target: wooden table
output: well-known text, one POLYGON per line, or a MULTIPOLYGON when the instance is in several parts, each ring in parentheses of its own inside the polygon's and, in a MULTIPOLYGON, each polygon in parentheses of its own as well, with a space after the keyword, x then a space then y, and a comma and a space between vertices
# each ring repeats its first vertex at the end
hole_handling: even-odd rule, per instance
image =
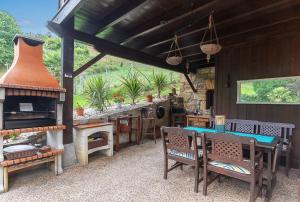
MULTIPOLYGON (((257 141, 256 147, 261 150, 265 153, 267 154, 267 161, 266 180, 267 191, 266 196, 266 201, 269 201, 271 197, 273 188, 275 186, 276 180, 276 175, 273 175, 272 168, 272 154, 275 150, 278 144, 279 142, 280 144, 280 138, 278 137, 272 136, 273 138, 272 142, 263 142, 257 141), (272 185, 272 181, 274 182, 272 185)), ((200 130, 196 130, 198 129, 194 127, 187 127, 184 129, 193 130, 197 132, 197 136, 199 136, 203 133, 218 133, 216 130, 212 129, 202 128, 197 128, 200 130), (203 130, 204 132, 201 131, 203 130)), ((234 135, 237 134, 243 134, 248 135, 245 133, 240 133, 229 131, 225 131, 225 133, 229 133, 234 135)), ((248 134, 251 135, 258 135, 260 134, 248 134)), ((259 135, 261 136, 263 136, 263 135, 259 135)), ((265 136, 268 137, 270 136, 265 136)))
POLYGON ((187 120, 187 126, 204 127, 209 127, 210 116, 209 118, 209 116, 199 115, 188 115, 186 116, 187 120))
POLYGON ((113 122, 116 129, 115 136, 116 134, 115 143, 115 150, 118 151, 120 150, 120 138, 121 134, 126 133, 130 134, 129 135, 129 143, 133 142, 132 141, 132 132, 133 130, 132 125, 132 121, 135 120, 137 125, 136 127, 137 127, 135 132, 136 136, 136 144, 140 144, 141 132, 141 116, 127 115, 123 116, 118 116, 118 117, 114 119, 112 119, 108 120, 113 122), (128 127, 125 128, 121 125, 125 125, 119 122, 122 120, 128 120, 128 127))

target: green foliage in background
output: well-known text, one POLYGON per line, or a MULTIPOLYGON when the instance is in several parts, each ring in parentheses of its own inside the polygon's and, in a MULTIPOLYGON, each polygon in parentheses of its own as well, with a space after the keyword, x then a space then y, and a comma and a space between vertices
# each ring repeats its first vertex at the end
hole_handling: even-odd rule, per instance
POLYGON ((166 88, 168 84, 167 78, 165 74, 163 73, 154 73, 154 70, 153 72, 152 79, 153 85, 157 90, 157 95, 159 99, 161 96, 161 91, 165 89, 163 88, 166 88))
POLYGON ((15 19, 11 16, 4 12, 0 12, 0 61, 0 68, 5 69, 6 69, 6 67, 11 65, 13 58, 13 44, 12 40, 15 35, 21 33, 20 29, 17 24, 15 19))
POLYGON ((90 106, 93 107, 97 108, 99 111, 103 111, 106 107, 109 102, 110 94, 110 93, 107 81, 105 80, 100 76, 94 76, 87 80, 85 87, 84 95, 90 106))
MULTIPOLYGON (((125 97, 124 103, 136 103, 137 101, 146 100, 145 95, 152 94, 158 91, 152 80, 153 71, 155 70, 155 74, 164 74, 166 78, 168 85, 170 84, 177 89, 179 88, 179 74, 174 72, 135 62, 111 56, 106 56, 100 60, 74 79, 74 106, 82 105, 85 108, 92 103, 92 107, 103 109, 111 102, 111 95, 115 92, 121 92, 125 97), (92 93, 91 89, 97 89, 96 84, 90 84, 93 82, 88 82, 92 76, 91 80, 95 80, 94 77, 100 77, 107 81, 106 84, 108 101, 103 102, 97 106, 90 96, 86 96, 88 91, 91 95, 92 93), (124 83, 124 79, 122 77, 130 84, 130 93, 126 89, 122 83, 124 83), (137 80, 131 79, 135 76, 137 80), (128 77, 123 75, 131 75, 128 77), (136 81, 135 85, 132 84, 136 81)), ((0 76, 6 71, 6 67, 11 65, 14 53, 12 40, 15 34, 19 34, 20 30, 14 18, 6 13, 4 12, 0 12, 0 76)), ((61 38, 54 36, 50 33, 46 34, 30 33, 23 33, 28 36, 39 38, 45 42, 43 46, 43 61, 49 72, 59 80, 61 79, 61 38)), ((74 70, 80 67, 99 53, 92 48, 84 44, 75 41, 74 46, 74 70)), ((172 87, 168 88, 160 88, 159 96, 167 96, 172 87)), ((103 100, 99 95, 97 99, 103 100)), ((96 97, 97 92, 94 96, 96 97)))
POLYGON ((126 95, 132 100, 132 104, 136 104, 136 100, 137 98, 142 92, 143 91, 142 84, 138 77, 138 73, 136 72, 129 72, 127 76, 122 76, 121 79, 122 84, 126 95))
POLYGON ((300 103, 300 78, 283 78, 281 79, 270 79, 253 81, 245 82, 241 83, 241 88, 240 101, 247 103, 247 102, 254 103, 300 103))

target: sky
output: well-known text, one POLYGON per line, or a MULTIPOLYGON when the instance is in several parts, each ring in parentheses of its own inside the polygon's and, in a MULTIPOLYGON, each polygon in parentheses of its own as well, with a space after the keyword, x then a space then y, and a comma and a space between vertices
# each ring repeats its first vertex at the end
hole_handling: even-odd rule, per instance
POLYGON ((4 11, 8 13, 15 18, 23 33, 37 33, 44 34, 50 31, 46 27, 47 22, 53 18, 57 11, 58 7, 58 0, 0 0, 0 11, 4 11))

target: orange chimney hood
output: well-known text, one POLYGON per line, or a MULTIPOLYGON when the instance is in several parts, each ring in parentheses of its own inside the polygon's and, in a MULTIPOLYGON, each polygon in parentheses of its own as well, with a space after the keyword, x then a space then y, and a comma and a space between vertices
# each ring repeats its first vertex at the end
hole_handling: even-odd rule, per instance
POLYGON ((29 37, 27 37, 20 35, 16 35, 13 40, 14 44, 14 59, 12 64, 9 70, 1 77, 0 82, 0 87, 8 88, 29 89, 35 90, 56 91, 65 92, 65 89, 61 88, 58 81, 50 74, 46 68, 43 63, 43 41, 29 37))

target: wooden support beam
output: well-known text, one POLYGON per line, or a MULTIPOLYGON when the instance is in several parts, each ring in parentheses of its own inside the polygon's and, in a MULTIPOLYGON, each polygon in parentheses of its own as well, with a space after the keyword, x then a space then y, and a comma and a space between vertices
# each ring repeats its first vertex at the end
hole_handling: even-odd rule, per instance
MULTIPOLYGON (((68 32, 69 36, 77 40, 93 45, 97 50, 101 52, 105 52, 107 54, 126 59, 150 65, 183 73, 185 72, 185 68, 182 64, 177 66, 171 66, 161 59, 142 52, 141 51, 125 47, 108 41, 76 30, 69 30, 68 32)), ((54 27, 56 26, 51 26, 54 27)))
POLYGON ((168 14, 167 18, 163 19, 167 22, 165 23, 160 23, 160 20, 153 20, 148 23, 149 24, 142 25, 135 29, 130 35, 131 36, 127 36, 127 39, 123 42, 120 44, 124 45, 137 38, 141 36, 165 27, 169 25, 177 22, 180 20, 186 19, 192 15, 194 15, 199 12, 208 13, 212 10, 213 7, 222 2, 222 0, 213 0, 203 5, 203 2, 199 2, 197 7, 191 10, 191 8, 190 7, 186 8, 182 15, 178 15, 179 11, 177 10, 170 14, 168 14))
POLYGON ((101 59, 106 55, 105 53, 101 53, 99 54, 89 61, 83 65, 75 71, 74 71, 73 75, 74 79, 76 77, 91 66, 97 62, 101 59))
MULTIPOLYGON (((63 105, 63 124, 66 125, 66 130, 63 131, 63 144, 68 144, 73 142, 73 79, 72 74, 73 76, 74 58, 74 41, 73 37, 68 34, 67 32, 63 32, 62 35, 62 42, 61 49, 62 57, 61 55, 62 75, 62 84, 66 91, 65 97, 65 101, 63 105)), ((72 27, 74 22, 72 19, 72 23, 67 26, 72 27)))
POLYGON ((68 0, 59 10, 52 20, 52 22, 56 23, 57 24, 62 24, 73 18, 74 14, 78 8, 79 9, 85 2, 86 4, 87 0, 68 0))
MULTIPOLYGON (((267 13, 271 13, 284 8, 288 6, 292 6, 296 5, 300 3, 299 1, 291 0, 283 0, 279 1, 276 1, 276 2, 272 4, 268 4, 265 6, 242 14, 219 22, 216 22, 215 26, 219 29, 221 27, 225 26, 229 24, 233 24, 241 22, 243 22, 243 20, 248 19, 254 16, 266 15, 267 13)), ((177 35, 178 39, 179 39, 190 36, 191 35, 196 34, 207 29, 207 28, 206 24, 204 27, 197 28, 185 33, 177 35)), ((169 38, 163 40, 157 41, 147 45, 144 49, 144 50, 167 43, 169 43, 173 40, 173 36, 169 38)))
POLYGON ((97 26, 97 31, 93 33, 94 35, 106 29, 107 28, 112 26, 123 20, 124 20, 129 13, 131 11, 142 5, 147 0, 131 0, 130 2, 126 2, 122 5, 115 11, 113 11, 108 15, 101 20, 101 21, 96 24, 97 26))
POLYGON ((185 73, 184 75, 189 84, 192 89, 194 93, 197 93, 197 90, 194 86, 188 75, 185 73))

